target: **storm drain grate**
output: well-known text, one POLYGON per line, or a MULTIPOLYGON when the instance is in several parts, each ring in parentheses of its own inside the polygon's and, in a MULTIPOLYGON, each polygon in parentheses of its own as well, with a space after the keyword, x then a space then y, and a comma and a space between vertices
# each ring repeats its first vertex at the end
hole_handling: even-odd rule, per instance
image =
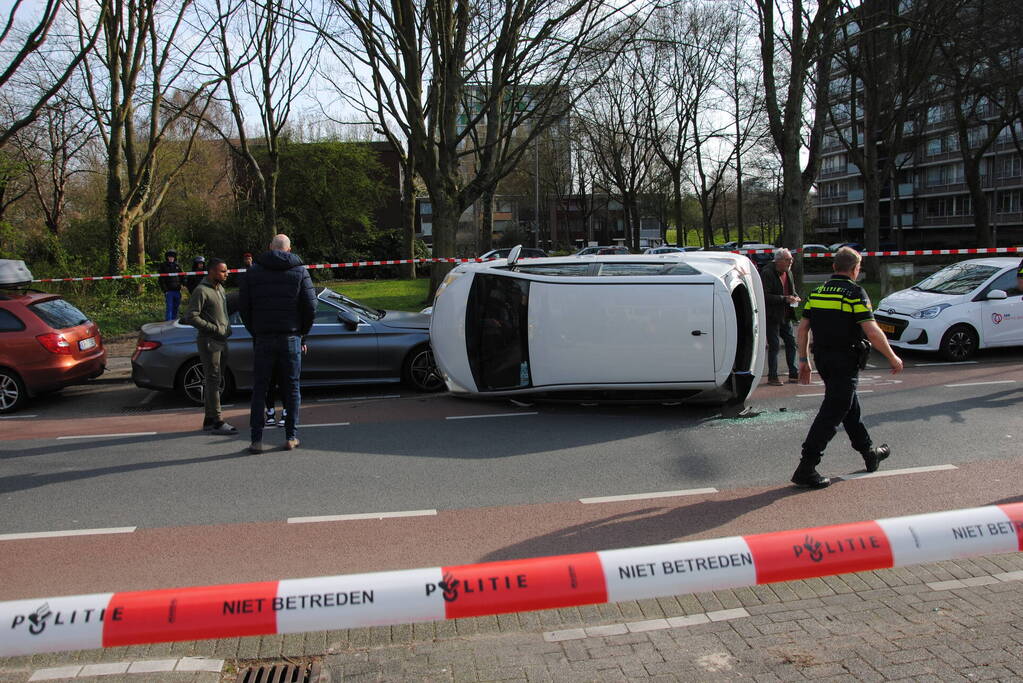
POLYGON ((317 683, 320 679, 320 668, 318 663, 306 664, 277 663, 254 666, 240 671, 236 683, 317 683))

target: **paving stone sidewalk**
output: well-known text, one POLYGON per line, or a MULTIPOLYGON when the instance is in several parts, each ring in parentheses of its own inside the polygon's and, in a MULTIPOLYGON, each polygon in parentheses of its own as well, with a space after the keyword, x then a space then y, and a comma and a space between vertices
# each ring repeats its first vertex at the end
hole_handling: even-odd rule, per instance
POLYGON ((0 659, 0 682, 20 683, 54 667, 136 662, 190 657, 225 660, 222 673, 167 672, 67 678, 58 680, 193 681, 232 680, 253 661, 319 661, 324 672, 320 681, 664 681, 751 680, 928 681, 1023 680, 1023 554, 1018 553, 658 599, 421 624, 132 647, 0 659))

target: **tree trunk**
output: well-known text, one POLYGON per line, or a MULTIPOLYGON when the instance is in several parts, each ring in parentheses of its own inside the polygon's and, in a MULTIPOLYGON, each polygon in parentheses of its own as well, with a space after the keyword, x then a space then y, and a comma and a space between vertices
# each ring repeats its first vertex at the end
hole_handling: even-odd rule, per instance
POLYGON ((977 247, 986 248, 994 247, 993 238, 990 222, 990 211, 981 181, 979 170, 979 163, 975 164, 968 161, 964 165, 964 173, 967 186, 968 186, 973 206, 973 212, 976 229, 977 247))
MULTIPOLYGON (((433 214, 433 252, 435 256, 455 256, 455 243, 460 212, 454 199, 441 191, 431 197, 433 214)), ((432 263, 431 278, 428 300, 432 302, 436 291, 440 284, 454 265, 447 263, 432 263)))
POLYGON ((682 190, 682 183, 680 174, 673 173, 672 181, 673 187, 673 199, 672 203, 673 213, 673 218, 676 228, 676 246, 681 247, 685 245, 687 232, 684 226, 684 200, 682 190))
POLYGON ((478 239, 478 247, 477 256, 491 250, 493 242, 493 221, 494 189, 491 187, 484 191, 481 197, 482 213, 480 224, 478 239))
MULTIPOLYGON (((402 178, 402 221, 401 258, 411 261, 415 256, 416 199, 415 194, 414 180, 411 163, 407 163, 402 178)), ((400 270, 403 279, 414 280, 417 276, 417 270, 416 263, 411 262, 402 266, 400 270)))

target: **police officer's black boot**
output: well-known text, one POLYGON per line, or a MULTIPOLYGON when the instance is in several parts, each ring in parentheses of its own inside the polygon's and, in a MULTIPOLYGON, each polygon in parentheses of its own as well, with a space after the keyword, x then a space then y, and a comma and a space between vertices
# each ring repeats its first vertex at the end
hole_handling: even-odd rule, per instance
POLYGON ((801 459, 799 465, 795 471, 791 479, 792 483, 799 488, 819 489, 824 488, 830 485, 831 481, 830 479, 819 474, 816 470, 816 466, 820 462, 821 456, 809 456, 804 454, 801 459))
POLYGON ((872 447, 860 451, 864 460, 867 472, 876 472, 881 461, 889 457, 891 450, 887 443, 880 446, 872 447))

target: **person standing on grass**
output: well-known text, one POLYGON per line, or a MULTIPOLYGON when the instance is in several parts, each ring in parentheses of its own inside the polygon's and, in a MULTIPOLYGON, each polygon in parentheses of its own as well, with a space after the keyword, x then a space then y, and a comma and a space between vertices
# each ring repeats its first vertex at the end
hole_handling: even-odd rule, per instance
POLYGON ((262 435, 264 427, 266 394, 276 367, 279 371, 280 389, 285 411, 285 450, 293 450, 299 446, 297 431, 299 423, 301 356, 305 349, 302 340, 309 332, 314 321, 316 306, 316 295, 308 270, 297 256, 291 253, 291 242, 287 235, 279 234, 273 238, 268 251, 256 257, 253 265, 241 280, 239 295, 239 310, 242 320, 253 339, 253 383, 250 410, 251 454, 263 453, 262 435))
POLYGON ((160 264, 158 271, 163 277, 158 278, 160 286, 165 298, 165 321, 176 320, 178 316, 181 299, 181 276, 172 274, 184 272, 177 260, 177 251, 168 249, 165 254, 165 261, 160 264))
POLYGON ((237 433, 237 429, 222 419, 220 395, 223 367, 226 361, 227 339, 231 334, 225 294, 223 285, 228 276, 228 267, 223 259, 211 258, 207 274, 196 286, 189 297, 188 304, 180 322, 194 327, 198 330, 197 347, 204 373, 204 386, 203 395, 205 414, 202 429, 217 434, 232 435, 237 433))

